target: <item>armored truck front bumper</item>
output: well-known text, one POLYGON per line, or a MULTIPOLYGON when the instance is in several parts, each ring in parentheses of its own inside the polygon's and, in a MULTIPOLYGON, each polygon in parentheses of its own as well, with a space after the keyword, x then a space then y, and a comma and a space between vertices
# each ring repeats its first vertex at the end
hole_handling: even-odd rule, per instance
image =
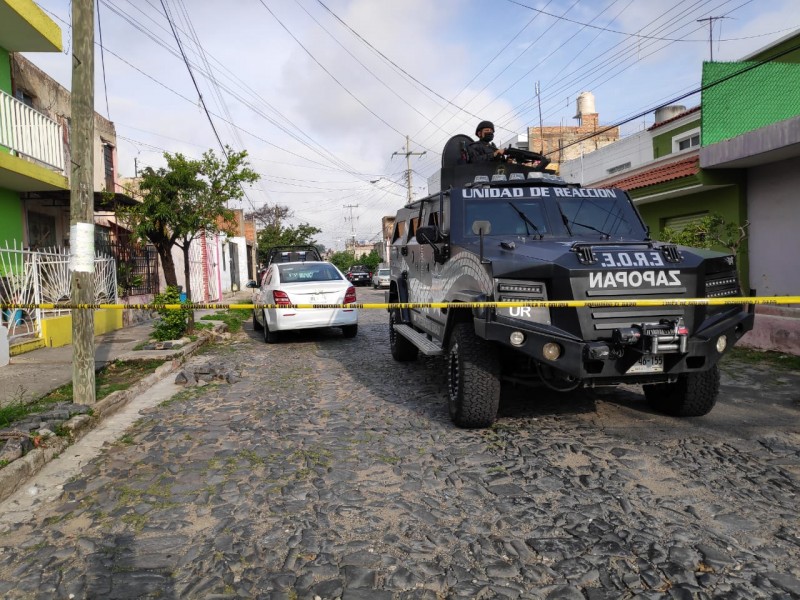
POLYGON ((481 319, 474 320, 476 334, 481 338, 498 343, 577 379, 611 383, 623 381, 632 383, 670 380, 679 374, 709 370, 754 324, 754 313, 742 310, 721 320, 674 343, 658 345, 646 331, 637 340, 627 339, 586 341, 545 325, 507 319, 502 321, 481 319), (552 359, 554 352, 553 344, 558 345, 558 356, 552 359))

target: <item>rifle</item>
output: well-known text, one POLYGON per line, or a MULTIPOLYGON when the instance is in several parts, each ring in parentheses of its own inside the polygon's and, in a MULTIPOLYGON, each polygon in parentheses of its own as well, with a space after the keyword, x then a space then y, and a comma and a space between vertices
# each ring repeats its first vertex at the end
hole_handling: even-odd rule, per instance
POLYGON ((542 171, 550 164, 551 160, 543 155, 535 152, 514 148, 509 146, 509 147, 505 149, 505 156, 520 164, 531 163, 536 170, 542 171))

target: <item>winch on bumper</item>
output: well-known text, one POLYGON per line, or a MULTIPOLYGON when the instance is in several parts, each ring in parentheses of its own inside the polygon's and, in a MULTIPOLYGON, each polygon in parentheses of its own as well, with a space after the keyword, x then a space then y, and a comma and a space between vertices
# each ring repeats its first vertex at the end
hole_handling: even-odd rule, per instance
POLYGON ((621 328, 613 330, 611 340, 585 341, 560 330, 543 325, 521 321, 512 323, 510 318, 500 321, 475 318, 474 323, 477 336, 497 342, 534 359, 573 378, 584 380, 603 380, 597 383, 669 381, 681 373, 699 372, 711 368, 727 350, 753 326, 754 316, 753 312, 741 311, 690 336, 681 319, 670 321, 665 319, 657 323, 632 324, 629 328, 621 328), (640 361, 648 364, 641 368, 636 368, 640 361))

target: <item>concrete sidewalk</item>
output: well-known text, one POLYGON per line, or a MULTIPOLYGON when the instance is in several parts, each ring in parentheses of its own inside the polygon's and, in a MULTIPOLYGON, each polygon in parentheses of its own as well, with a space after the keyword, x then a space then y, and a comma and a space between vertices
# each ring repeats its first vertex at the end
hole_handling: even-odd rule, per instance
MULTIPOLYGON (((4 406, 16 401, 29 402, 39 398, 57 388, 72 381, 72 372, 73 348, 71 344, 56 348, 43 348, 12 357, 9 365, 0 368, 0 406, 4 406)), ((131 352, 138 345, 148 340, 153 328, 153 320, 124 328, 95 337, 95 368, 99 369, 131 352)), ((237 303, 250 298, 251 294, 247 291, 234 293, 223 299, 222 303, 237 303)), ((170 359, 172 353, 168 351, 143 351, 141 359, 156 358, 170 359)), ((202 316, 213 314, 216 310, 204 309, 195 311, 195 318, 198 322, 202 316)))

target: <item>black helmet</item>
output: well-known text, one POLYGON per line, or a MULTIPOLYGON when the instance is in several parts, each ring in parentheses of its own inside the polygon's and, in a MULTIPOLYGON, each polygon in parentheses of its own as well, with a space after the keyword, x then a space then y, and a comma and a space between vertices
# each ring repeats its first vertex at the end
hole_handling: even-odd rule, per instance
POLYGON ((481 121, 478 125, 476 129, 476 133, 475 133, 477 136, 479 131, 485 128, 491 128, 494 132, 494 126, 492 122, 488 121, 481 121))

